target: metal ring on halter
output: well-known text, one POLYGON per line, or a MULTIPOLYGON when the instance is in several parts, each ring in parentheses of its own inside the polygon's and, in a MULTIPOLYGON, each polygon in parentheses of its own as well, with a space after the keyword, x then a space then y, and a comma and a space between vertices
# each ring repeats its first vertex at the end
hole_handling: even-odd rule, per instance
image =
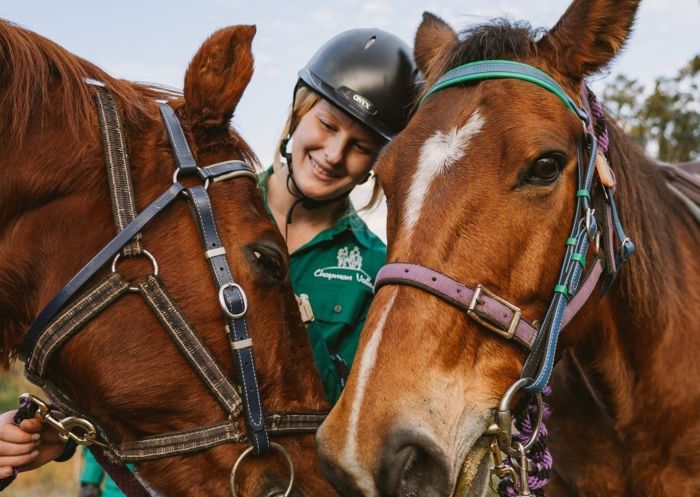
POLYGON ((42 417, 46 415, 49 411, 49 406, 43 401, 38 397, 30 393, 22 393, 19 397, 20 404, 25 401, 29 401, 37 406, 36 416, 42 417))
MULTIPOLYGON (((157 261, 153 255, 148 251, 143 248, 140 255, 145 255, 150 261, 152 265, 153 269, 152 276, 158 276, 159 271, 159 267, 157 261)), ((117 252, 112 262, 111 269, 112 273, 116 273, 116 269, 117 263, 120 258, 122 254, 117 252)), ((128 290, 131 292, 139 292, 138 287, 134 286, 129 286, 128 290)))
MULTIPOLYGON (((499 448, 510 456, 515 456, 519 454, 512 443, 512 415, 510 410, 510 406, 512 399, 517 392, 532 382, 532 378, 521 378, 511 385, 504 395, 499 404, 496 414, 496 420, 499 430, 496 435, 498 442, 499 448)), ((533 432, 530 438, 523 446, 525 450, 529 449, 535 442, 539 433, 543 414, 543 402, 541 392, 535 393, 537 406, 537 417, 533 432)))
MULTIPOLYGON (((288 463, 290 472, 289 483, 286 490, 282 496, 285 497, 289 497, 290 494, 293 487, 295 475, 293 461, 288 451, 281 445, 275 442, 270 442, 270 447, 275 449, 283 455, 288 463)), ((238 497, 235 488, 235 480, 238 468, 247 455, 251 453, 253 447, 251 446, 241 453, 234 465, 231 472, 230 481, 230 489, 232 497, 238 497)))
POLYGON ((242 287, 236 283, 230 282, 225 284, 219 289, 219 293, 218 295, 220 304, 222 308, 226 315, 232 319, 239 319, 243 317, 247 313, 248 307, 248 303, 246 294, 242 287), (243 302, 243 310, 239 313, 232 313, 228 308, 224 296, 224 291, 228 288, 237 288, 241 294, 243 302))
MULTIPOLYGON (((205 178, 204 181, 204 190, 208 190, 210 179, 209 177, 206 177, 205 173, 201 167, 196 167, 199 178, 205 178)), ((180 168, 178 168, 174 170, 172 181, 173 179, 173 183, 177 183, 178 181, 178 177, 180 172, 180 168)))

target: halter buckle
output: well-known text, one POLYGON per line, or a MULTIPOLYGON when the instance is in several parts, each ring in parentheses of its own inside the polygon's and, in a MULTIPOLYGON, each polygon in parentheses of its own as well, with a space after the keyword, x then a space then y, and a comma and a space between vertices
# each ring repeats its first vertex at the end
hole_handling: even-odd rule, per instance
POLYGON ((486 328, 507 339, 511 339, 514 337, 522 315, 522 309, 499 297, 480 284, 479 284, 475 290, 467 311, 467 315, 486 328), (497 301, 509 309, 513 312, 513 316, 507 330, 501 328, 489 321, 483 318, 478 312, 476 307, 482 294, 483 294, 497 301))

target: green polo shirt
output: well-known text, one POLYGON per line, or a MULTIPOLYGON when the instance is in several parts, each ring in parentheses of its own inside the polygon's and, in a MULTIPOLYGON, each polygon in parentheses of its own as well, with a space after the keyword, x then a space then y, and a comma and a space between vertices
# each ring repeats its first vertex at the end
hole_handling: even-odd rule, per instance
MULTIPOLYGON (((307 326, 314 357, 328 399, 332 406, 338 399, 344 385, 342 366, 334 355, 339 356, 348 368, 352 365, 359 338, 373 294, 374 277, 386 260, 386 246, 365 224, 350 204, 347 213, 338 220, 334 226, 319 233, 310 241, 290 254, 289 275, 296 295, 307 294, 315 317, 307 326)), ((272 171, 271 167, 260 175, 259 181, 268 214, 274 219, 268 207, 267 183, 272 171)))

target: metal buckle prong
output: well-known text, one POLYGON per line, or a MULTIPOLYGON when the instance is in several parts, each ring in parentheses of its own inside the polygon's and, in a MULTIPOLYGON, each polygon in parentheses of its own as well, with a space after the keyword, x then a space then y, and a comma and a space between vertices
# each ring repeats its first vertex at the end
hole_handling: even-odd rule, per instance
POLYGON ((511 340, 514 337, 521 318, 522 312, 520 308, 499 297, 480 284, 479 284, 476 289, 467 310, 467 314, 478 323, 501 336, 511 340), (482 293, 504 305, 514 313, 507 331, 500 328, 488 321, 482 318, 478 313, 476 308, 482 293))

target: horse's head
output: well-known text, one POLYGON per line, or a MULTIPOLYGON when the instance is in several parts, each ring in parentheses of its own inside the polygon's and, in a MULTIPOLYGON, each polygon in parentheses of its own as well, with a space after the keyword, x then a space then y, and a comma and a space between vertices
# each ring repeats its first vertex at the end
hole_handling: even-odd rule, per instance
MULTIPOLYGON (((16 353, 38 310, 116 233, 107 185, 104 145, 123 149, 129 158, 138 214, 171 184, 176 163, 155 98, 168 98, 180 121, 195 160, 200 167, 232 159, 255 160, 248 146, 230 126, 232 114, 253 72, 251 44, 255 29, 252 25, 224 28, 210 37, 195 55, 185 77, 184 96, 172 96, 154 88, 117 80, 37 35, 0 20, 0 113, 5 117, 0 124, 0 333, 1 359, 4 367, 16 353), (97 89, 85 80, 100 80, 118 104, 126 143, 114 143, 101 137, 94 97, 97 89)), ((97 421, 112 441, 130 442, 144 437, 228 422, 229 433, 245 426, 224 410, 186 359, 187 347, 178 347, 160 323, 169 318, 135 294, 128 294, 87 323, 66 342, 48 365, 46 377, 67 395, 80 412, 97 421)), ((287 252, 282 238, 266 214, 254 178, 239 177, 209 185, 217 231, 236 282, 247 292, 247 326, 252 340, 262 404, 266 412, 322 411, 327 408, 287 275, 287 252)), ((211 273, 222 254, 221 249, 205 252, 186 202, 178 200, 143 230, 142 245, 158 260, 160 281, 231 382, 237 375, 223 313, 211 273)), ((146 481, 164 495, 228 495, 230 471, 247 444, 231 443, 137 464, 146 481)), ((238 495, 258 497, 286 487, 289 471, 285 459, 275 454, 245 459, 235 481, 238 495)), ((309 432, 273 439, 287 448, 294 462, 297 480, 295 495, 327 495, 333 493, 315 468, 315 439, 309 432)), ((145 257, 121 258, 116 266, 125 279, 139 284, 152 268, 145 257)), ((100 281, 109 271, 108 266, 97 273, 93 281, 100 281)), ((247 348, 249 340, 232 348, 247 348)), ((219 381, 220 397, 227 395, 219 381)), ((183 183, 200 180, 180 178, 183 183)))
MULTIPOLYGON (((388 197, 389 262, 403 262, 426 266, 476 290, 478 284, 522 311, 523 319, 542 320, 553 294, 576 206, 578 146, 585 136, 582 120, 553 93, 528 80, 491 77, 449 86, 426 97, 405 130, 386 147, 375 169, 388 197)), ((466 457, 467 478, 480 478, 479 489, 468 495, 480 495, 489 475, 484 462, 489 454, 483 436, 504 393, 518 378, 526 358, 523 348, 487 328, 497 328, 505 335, 513 318, 512 311, 506 323, 488 322, 490 318, 472 319, 472 315, 417 287, 389 285, 378 290, 367 320, 353 371, 340 401, 319 432, 320 449, 336 488, 350 489, 367 496, 392 495, 450 496, 466 457)), ((501 59, 528 64, 550 75, 579 108, 584 78, 609 62, 623 46, 632 26, 638 2, 575 0, 553 29, 545 33, 503 21, 469 30, 460 37, 439 18, 426 13, 415 40, 415 57, 429 88, 450 69, 475 61, 501 59)), ((586 308, 574 325, 593 318, 586 308)), ((572 325, 561 340, 570 340, 577 329, 572 325)), ((476 304, 489 295, 483 290, 476 304)))

